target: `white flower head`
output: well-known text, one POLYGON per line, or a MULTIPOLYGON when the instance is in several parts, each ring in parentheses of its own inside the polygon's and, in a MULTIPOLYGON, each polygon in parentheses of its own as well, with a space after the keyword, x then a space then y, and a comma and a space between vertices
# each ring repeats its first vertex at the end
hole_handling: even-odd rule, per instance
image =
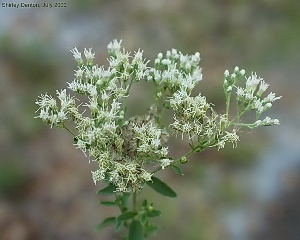
POLYGON ((273 102, 279 99, 281 99, 282 96, 276 97, 275 94, 276 93, 270 92, 266 98, 265 97, 264 102, 273 102))
POLYGON ((230 86, 227 88, 227 92, 231 92, 232 90, 232 86, 230 86))
POLYGON ((244 89, 240 87, 237 87, 237 92, 236 93, 238 97, 242 97, 244 94, 244 89))
POLYGON ((163 58, 163 54, 162 53, 158 53, 157 57, 158 59, 162 59, 163 58))
POLYGON ((260 85, 259 90, 258 92, 262 93, 266 91, 269 86, 269 84, 264 81, 261 81, 260 85))
POLYGON ((246 81, 246 88, 247 90, 251 90, 254 91, 257 87, 261 80, 264 80, 258 76, 257 75, 256 73, 252 73, 251 76, 248 77, 246 81))
POLYGON ((173 161, 173 160, 169 158, 166 158, 162 159, 158 160, 158 161, 160 164, 162 168, 163 169, 169 166, 173 161))
POLYGON ((224 77, 227 78, 228 78, 230 74, 229 71, 230 70, 225 70, 224 73, 224 77))
POLYGON ((82 60, 81 55, 81 54, 76 47, 74 48, 71 50, 70 50, 73 55, 74 59, 77 61, 78 61, 82 60))
POLYGON ((109 51, 115 52, 120 51, 121 47, 122 40, 121 40, 118 42, 115 38, 113 41, 109 43, 107 47, 109 51))
POLYGON ((105 179, 105 171, 99 169, 95 171, 91 171, 92 175, 92 179, 93 179, 95 186, 97 182, 105 179))
POLYGON ((95 53, 92 52, 92 48, 88 48, 90 49, 88 51, 85 47, 84 52, 84 54, 87 60, 91 60, 95 57, 95 53))
POLYGON ((245 75, 245 71, 246 70, 242 69, 241 68, 240 73, 243 77, 245 75))

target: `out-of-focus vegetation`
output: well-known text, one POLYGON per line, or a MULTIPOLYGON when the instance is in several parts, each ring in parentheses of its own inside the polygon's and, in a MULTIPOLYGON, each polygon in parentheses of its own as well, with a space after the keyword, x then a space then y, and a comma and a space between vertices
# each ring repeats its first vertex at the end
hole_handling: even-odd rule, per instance
MULTIPOLYGON (((154 239, 220 240, 227 239, 283 239, 288 240, 299 239, 300 209, 299 201, 294 201, 299 194, 299 172, 295 166, 300 166, 299 151, 299 122, 300 56, 300 2, 295 0, 253 1, 194 0, 112 1, 78 1, 68 1, 66 9, 18 9, 0 8, 0 239, 14 240, 21 239, 118 239, 111 228, 95 234, 92 229, 105 217, 111 215, 99 205, 99 197, 94 193, 102 186, 94 186, 90 174, 93 167, 83 155, 72 146, 72 139, 60 129, 50 130, 38 120, 34 119, 36 107, 34 103, 37 96, 43 92, 54 93, 55 89, 65 87, 67 82, 73 80, 73 70, 76 65, 69 50, 76 46, 80 49, 92 47, 96 54, 96 61, 101 65, 106 63, 106 46, 113 38, 122 39, 125 47, 133 51, 142 48, 147 58, 154 59, 156 53, 175 48, 187 53, 201 52, 204 78, 196 89, 206 95, 209 101, 218 105, 223 102, 222 81, 224 70, 239 65, 248 71, 255 70, 271 84, 273 90, 284 98, 276 104, 272 114, 281 120, 281 127, 253 132, 245 130, 237 149, 226 148, 222 151, 210 150, 192 157, 183 168, 185 176, 181 177, 166 169, 162 177, 178 194, 179 198, 166 201, 147 188, 145 193, 163 213, 161 220, 162 229, 154 239), (261 197, 260 190, 264 186, 277 190, 267 197, 261 197)), ((142 113, 151 100, 143 93, 147 85, 140 84, 129 101, 134 106, 132 112, 142 113)), ((179 154, 186 151, 187 145, 174 141, 171 151, 179 154)))

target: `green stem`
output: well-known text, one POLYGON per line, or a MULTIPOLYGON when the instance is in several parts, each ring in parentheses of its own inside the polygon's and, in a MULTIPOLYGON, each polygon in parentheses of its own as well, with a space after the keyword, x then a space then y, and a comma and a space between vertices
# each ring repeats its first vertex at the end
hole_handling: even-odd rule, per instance
POLYGON ((137 191, 133 192, 133 211, 136 212, 137 210, 137 191))
MULTIPOLYGON (((129 80, 130 81, 128 85, 127 86, 127 90, 125 94, 125 96, 129 96, 130 89, 133 83, 133 76, 131 76, 129 80)), ((126 105, 128 97, 125 97, 123 101, 123 110, 125 116, 126 109, 126 105)))
POLYGON ((161 124, 165 116, 167 109, 167 107, 165 107, 164 106, 163 111, 161 115, 159 120, 158 125, 162 125, 161 124))
POLYGON ((228 118, 229 113, 229 109, 231 96, 231 92, 229 93, 228 94, 226 98, 226 117, 228 118))
POLYGON ((76 136, 69 128, 64 125, 66 124, 64 124, 61 126, 65 129, 74 137, 76 136))
POLYGON ((251 128, 253 128, 254 124, 250 124, 238 123, 233 124, 236 126, 243 126, 251 128))

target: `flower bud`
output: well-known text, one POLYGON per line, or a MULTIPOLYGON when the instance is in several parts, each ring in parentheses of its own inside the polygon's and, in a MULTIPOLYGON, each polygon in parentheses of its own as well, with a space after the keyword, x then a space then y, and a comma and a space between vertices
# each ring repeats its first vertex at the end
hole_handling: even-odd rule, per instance
POLYGON ((186 157, 182 157, 180 160, 181 164, 184 164, 188 162, 188 159, 186 157))

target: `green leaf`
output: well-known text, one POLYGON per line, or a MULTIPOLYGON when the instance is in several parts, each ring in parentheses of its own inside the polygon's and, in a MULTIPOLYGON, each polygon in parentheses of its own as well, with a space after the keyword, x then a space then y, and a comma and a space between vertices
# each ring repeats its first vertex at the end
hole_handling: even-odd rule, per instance
POLYGON ((179 175, 183 176, 184 175, 181 169, 182 168, 177 167, 179 166, 173 165, 172 164, 172 169, 179 175))
POLYGON ((161 215, 161 212, 158 210, 153 209, 149 211, 148 210, 147 215, 149 217, 157 217, 161 215))
POLYGON ((145 207, 147 207, 148 204, 146 198, 143 202, 142 206, 145 207))
POLYGON ((100 204, 107 206, 114 206, 118 204, 116 202, 108 201, 100 201, 100 204))
POLYGON ((128 201, 128 197, 129 198, 131 194, 129 193, 123 193, 122 196, 121 201, 122 199, 122 204, 123 206, 127 206, 128 201))
POLYGON ((147 221, 148 220, 147 215, 146 213, 142 213, 141 216, 141 222, 143 226, 147 221))
POLYGON ((97 194, 104 195, 110 195, 115 194, 116 188, 114 185, 110 184, 108 186, 98 191, 97 194))
POLYGON ((142 224, 140 223, 141 222, 136 220, 132 222, 129 228, 129 238, 127 239, 132 240, 143 240, 143 231, 142 224))
POLYGON ((124 223, 123 221, 118 222, 118 220, 115 226, 115 232, 121 231, 119 230, 123 227, 124 223))
POLYGON ((151 234, 152 234, 158 230, 159 228, 157 226, 150 224, 148 224, 145 228, 145 234, 147 237, 151 234))
POLYGON ((137 212, 129 211, 127 212, 126 212, 122 214, 117 217, 117 221, 122 221, 133 218, 133 217, 137 215, 137 212))
POLYGON ((157 178, 152 176, 152 181, 146 181, 147 185, 157 192, 163 195, 164 196, 174 198, 177 196, 176 194, 168 185, 157 178))
POLYGON ((115 224, 116 220, 116 217, 109 217, 105 219, 104 219, 101 223, 94 228, 96 229, 94 230, 99 231, 107 226, 114 224, 115 224))

